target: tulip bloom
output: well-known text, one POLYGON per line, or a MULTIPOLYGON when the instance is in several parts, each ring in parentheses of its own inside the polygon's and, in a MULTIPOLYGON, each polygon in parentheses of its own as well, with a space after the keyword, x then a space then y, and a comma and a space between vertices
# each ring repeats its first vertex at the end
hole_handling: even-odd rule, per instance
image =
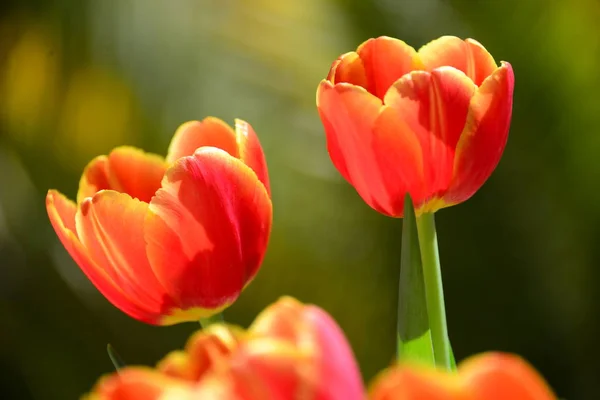
POLYGON ((272 208, 267 170, 264 155, 255 132, 248 123, 237 119, 234 130, 218 118, 207 118, 201 122, 194 121, 183 124, 174 135, 166 159, 131 147, 118 147, 107 156, 100 156, 91 161, 85 169, 77 192, 77 204, 55 190, 48 191, 46 205, 50 220, 61 242, 89 279, 111 303, 132 317, 149 324, 166 325, 208 317, 222 310, 234 302, 242 290, 256 275, 265 253, 272 222, 272 208))
POLYGON ((418 215, 462 202, 471 197, 484 183, 498 164, 507 140, 512 110, 514 77, 511 65, 503 61, 499 67, 483 46, 474 40, 445 36, 431 42, 417 51, 402 41, 387 37, 366 40, 356 51, 344 54, 333 63, 327 78, 320 83, 317 93, 317 106, 326 134, 328 151, 335 166, 346 180, 353 185, 364 201, 377 211, 389 216, 402 217, 405 194, 411 194, 418 215))
POLYGON ((149 400, 163 398, 216 400, 278 400, 306 398, 314 400, 364 400, 365 392, 361 377, 351 350, 341 330, 326 312, 315 306, 302 304, 290 298, 283 298, 265 310, 255 321, 247 332, 229 328, 224 325, 212 325, 192 336, 184 351, 171 353, 153 370, 130 367, 101 380, 95 388, 89 399, 102 400, 149 400))
POLYGON ((556 400, 556 397, 540 375, 528 364, 520 358, 512 355, 497 353, 486 353, 469 358, 460 365, 458 374, 434 370, 404 366, 395 367, 385 372, 376 380, 371 392, 370 400, 419 400, 423 399, 438 400, 556 400))

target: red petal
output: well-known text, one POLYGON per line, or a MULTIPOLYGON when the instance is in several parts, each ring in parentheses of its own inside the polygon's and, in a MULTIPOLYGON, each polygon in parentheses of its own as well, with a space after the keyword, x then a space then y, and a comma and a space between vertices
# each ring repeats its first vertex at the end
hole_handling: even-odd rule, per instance
POLYGON ((183 381, 170 378, 164 375, 149 369, 141 368, 128 368, 100 380, 94 389, 90 398, 106 400, 156 400, 168 398, 187 399, 192 399, 192 386, 183 381))
POLYGON ((397 130, 406 130, 405 136, 413 135, 418 138, 422 151, 425 182, 424 190, 419 197, 416 193, 411 193, 416 209, 431 199, 439 198, 449 186, 452 177, 455 148, 466 123, 469 103, 476 87, 463 73, 453 68, 443 67, 430 72, 416 71, 406 75, 392 86, 385 97, 385 104, 394 110, 402 122, 398 124, 397 130))
POLYGON ((260 143, 254 130, 250 124, 240 119, 235 119, 235 130, 236 140, 239 147, 239 158, 255 172, 258 178, 264 185, 269 195, 271 194, 270 189, 270 185, 266 160, 260 143))
POLYGON ((167 165, 162 157, 154 154, 144 152, 136 148, 125 146, 114 149, 108 156, 109 172, 109 180, 112 189, 125 193, 141 201, 148 203, 160 186, 160 183, 166 170, 167 165))
POLYGON ((166 168, 166 163, 162 157, 150 153, 146 153, 136 148, 127 146, 122 146, 115 149, 107 156, 100 156, 91 161, 86 167, 80 181, 77 199, 79 204, 87 197, 91 197, 101 190, 109 189, 125 193, 140 200, 148 203, 159 187, 166 168))
POLYGON ((444 36, 431 42, 419 49, 418 53, 426 69, 430 71, 436 68, 444 66, 451 66, 462 71, 478 86, 490 75, 498 68, 493 58, 480 43, 472 39, 460 40, 462 39, 452 36, 444 36))
POLYGON ((89 279, 104 296, 115 306, 132 317, 144 321, 149 322, 150 318, 145 310, 130 301, 128 297, 115 282, 92 258, 90 254, 77 237, 75 227, 76 205, 57 191, 51 190, 47 193, 46 202, 46 206, 51 223, 60 240, 67 251, 89 279))
POLYGON ((491 353, 487 353, 470 359, 461 365, 460 370, 461 377, 472 396, 474 400, 503 400, 508 399, 531 400, 555 400, 556 398, 543 379, 532 367, 519 357, 510 355, 491 353))
POLYGON ((407 191, 419 195, 422 178, 422 161, 419 143, 413 132, 409 130, 393 109, 384 107, 380 100, 358 87, 346 84, 340 84, 333 86, 327 81, 322 81, 318 89, 317 98, 317 106, 325 128, 328 150, 334 164, 340 172, 355 188, 366 203, 379 212, 392 216, 402 216, 404 197, 407 191))
POLYGON ((161 315, 166 313, 174 306, 172 301, 154 275, 146 255, 146 244, 144 240, 144 222, 148 208, 148 204, 132 198, 126 194, 108 190, 100 192, 93 197, 85 200, 76 216, 79 237, 89 251, 91 256, 103 269, 128 297, 130 301, 145 310, 147 314, 154 316, 152 323, 157 323, 161 315))
POLYGON ((85 168, 79 183, 79 187, 77 195, 77 203, 81 203, 86 197, 91 197, 100 190, 111 189, 109 179, 108 158, 103 155, 93 159, 85 168))
POLYGON ((185 347, 185 351, 177 351, 169 353, 157 366, 157 370, 165 374, 175 378, 193 381, 198 381, 207 373, 212 369, 221 365, 222 361, 230 356, 237 348, 241 331, 225 325, 218 325, 215 324, 194 334, 188 341, 185 347))
POLYGON ((224 151, 210 147, 200 148, 193 156, 179 159, 167 172, 161 188, 151 203, 145 230, 148 254, 152 267, 158 278, 183 309, 198 307, 214 309, 231 303, 257 272, 263 258, 271 228, 272 212, 271 202, 263 184, 259 182, 254 172, 240 160, 231 156, 224 151))
POLYGON ((484 81, 471 100, 467 124, 458 142, 454 164, 454 177, 450 189, 445 198, 448 202, 457 203, 464 201, 472 196, 483 184, 489 177, 497 165, 502 155, 507 141, 512 112, 514 76, 510 63, 503 63, 489 78, 484 81))
POLYGON ((368 87, 366 72, 362 60, 356 52, 350 52, 341 56, 333 63, 327 79, 333 84, 345 82, 348 83, 366 88, 368 87))
POLYGON ((317 360, 319 360, 319 367, 317 373, 320 378, 321 385, 319 385, 316 398, 323 399, 330 399, 337 398, 350 400, 354 399, 359 400, 364 399, 365 391, 360 371, 350 346, 340 328, 328 314, 316 306, 306 306, 304 317, 315 333, 315 344, 318 351, 317 360))
POLYGON ((374 400, 421 400, 425 399, 430 400, 476 400, 465 396, 459 385, 455 376, 446 374, 442 372, 434 370, 427 370, 419 368, 410 368, 402 366, 393 368, 383 373, 376 381, 370 392, 369 399, 374 400))
POLYGON ((172 163, 183 157, 193 155, 196 150, 201 147, 208 146, 216 147, 225 151, 234 157, 239 157, 238 146, 236 139, 236 134, 230 126, 220 119, 212 117, 208 117, 201 121, 192 121, 182 124, 177 130, 170 144, 166 161, 172 163))
POLYGON ((388 37, 380 37, 375 39, 370 39, 359 46, 357 52, 363 63, 366 74, 368 85, 367 90, 379 98, 383 99, 387 91, 393 83, 399 79, 405 74, 413 70, 422 69, 422 65, 415 50, 404 42, 400 40, 388 37))
MULTIPOLYGON (((308 391, 318 399, 338 398, 351 400, 364 398, 364 389, 359 370, 350 346, 341 330, 332 318, 320 308, 310 305, 306 306, 291 297, 283 297, 260 314, 249 329, 249 333, 254 337, 262 337, 283 340, 291 344, 300 351, 305 351, 311 358, 309 364, 318 380, 314 382, 307 379, 301 384, 308 386, 308 391)), ((289 397, 293 397, 291 393, 287 393, 289 397)))

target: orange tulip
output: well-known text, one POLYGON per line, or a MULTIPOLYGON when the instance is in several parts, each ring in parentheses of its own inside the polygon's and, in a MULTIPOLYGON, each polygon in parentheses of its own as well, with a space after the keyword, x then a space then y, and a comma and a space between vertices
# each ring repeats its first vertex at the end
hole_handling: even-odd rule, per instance
POLYGON ((364 201, 374 209, 388 216, 402 217, 404 196, 410 192, 417 214, 432 212, 467 200, 482 186, 498 164, 507 140, 512 110, 514 77, 511 65, 503 61, 499 67, 483 46, 474 40, 445 36, 431 42, 417 51, 402 41, 387 37, 366 40, 356 51, 344 54, 333 63, 327 78, 320 83, 317 93, 317 106, 325 129, 329 154, 334 164, 344 178, 353 185, 364 201))
POLYGON ((518 356, 498 353, 486 353, 469 358, 460 365, 458 374, 445 372, 438 370, 400 366, 392 368, 384 373, 377 379, 371 390, 370 400, 419 400, 423 399, 434 400, 556 400, 556 397, 540 375, 528 364, 518 356))
POLYGON ((342 332, 329 315, 316 306, 302 304, 290 298, 283 298, 264 311, 246 332, 229 328, 224 325, 212 325, 192 336, 185 350, 169 354, 154 370, 130 367, 99 381, 89 398, 96 400, 126 400, 170 398, 213 400, 278 400, 308 398, 314 400, 363 400, 365 395, 363 383, 351 350, 342 332))
POLYGON ((81 178, 76 204, 57 191, 50 190, 45 201, 50 220, 61 242, 89 279, 111 303, 132 317, 149 324, 166 325, 208 317, 231 305, 257 272, 264 256, 272 224, 272 208, 267 170, 263 152, 255 133, 248 123, 237 119, 235 130, 217 118, 207 118, 201 122, 195 121, 183 124, 174 135, 166 159, 131 147, 118 147, 107 156, 98 156, 87 165, 81 178))

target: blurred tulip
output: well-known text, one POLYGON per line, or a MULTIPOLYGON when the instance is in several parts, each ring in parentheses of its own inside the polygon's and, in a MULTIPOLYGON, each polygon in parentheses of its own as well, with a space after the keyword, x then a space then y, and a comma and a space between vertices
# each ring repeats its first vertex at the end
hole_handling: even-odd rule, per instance
POLYGON ((174 135, 166 159, 131 147, 118 147, 107 156, 98 156, 87 165, 81 178, 76 204, 57 191, 50 190, 45 201, 52 225, 65 248, 100 292, 114 305, 132 317, 149 324, 166 325, 208 317, 221 311, 235 301, 243 289, 255 276, 264 257, 272 223, 272 208, 266 162, 256 134, 248 123, 237 119, 235 130, 217 118, 207 118, 201 122, 193 121, 182 125, 174 135))
POLYGON ((556 397, 540 375, 527 363, 517 356, 498 353, 486 353, 469 358, 460 365, 458 374, 445 372, 438 370, 400 366, 392 368, 384 373, 377 379, 371 390, 370 400, 534 400, 555 400, 556 397))
POLYGON ((344 54, 333 63, 327 78, 320 83, 317 93, 317 106, 326 133, 328 150, 334 164, 345 179, 353 185, 364 201, 377 211, 389 216, 402 217, 405 194, 410 193, 418 215, 465 201, 479 189, 491 174, 500 160, 507 140, 512 110, 514 77, 511 65, 503 61, 499 67, 482 45, 472 39, 462 40, 456 37, 444 36, 422 47, 418 52, 401 40, 385 37, 367 40, 356 51, 344 54))
POLYGON ((341 330, 326 312, 315 306, 302 304, 291 298, 282 298, 263 312, 246 332, 229 328, 224 325, 213 325, 195 334, 190 340, 184 351, 172 353, 163 360, 155 370, 128 368, 101 380, 89 398, 99 400, 158 399, 175 398, 179 399, 226 400, 277 400, 307 398, 314 400, 364 400, 365 392, 360 374, 351 350, 341 330), (140 393, 146 393, 147 397, 141 397, 140 393))

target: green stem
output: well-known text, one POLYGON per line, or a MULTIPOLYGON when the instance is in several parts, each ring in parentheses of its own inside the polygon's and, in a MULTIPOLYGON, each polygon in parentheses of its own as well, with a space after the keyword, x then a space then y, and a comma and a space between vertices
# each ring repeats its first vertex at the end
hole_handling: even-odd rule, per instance
POLYGON ((433 213, 426 213, 417 218, 417 227, 423 270, 423 275, 425 287, 425 293, 435 361, 437 365, 451 371, 450 348, 447 327, 440 262, 439 257, 437 238, 433 213))
POLYGON ((205 329, 209 326, 216 323, 222 323, 224 322, 224 318, 222 313, 218 313, 209 317, 200 319, 199 322, 203 329, 205 329))
POLYGON ((117 371, 125 367, 125 363, 124 362, 120 356, 111 344, 107 344, 107 352, 112 363, 117 371))

